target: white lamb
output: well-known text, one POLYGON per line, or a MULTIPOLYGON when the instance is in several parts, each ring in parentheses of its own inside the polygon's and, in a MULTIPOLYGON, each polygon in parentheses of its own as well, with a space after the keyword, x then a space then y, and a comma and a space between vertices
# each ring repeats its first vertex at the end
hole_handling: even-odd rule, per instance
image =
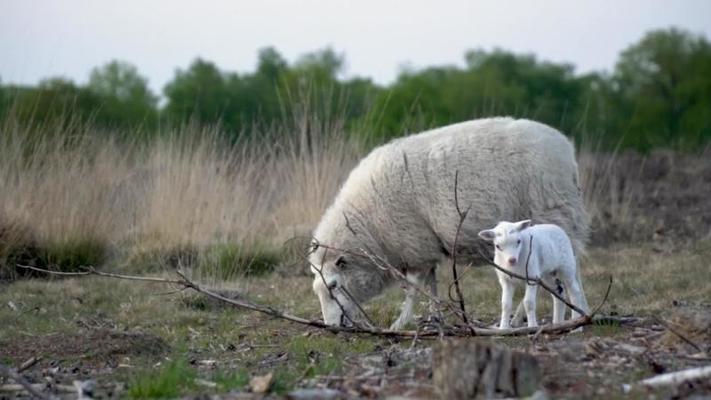
MULTIPOLYGON (((549 286, 556 289, 560 295, 567 294, 567 300, 588 314, 588 306, 576 264, 576 260, 571 241, 563 229, 554 224, 543 224, 532 226, 530 219, 514 223, 508 222, 500 222, 492 229, 479 232, 480 237, 495 244, 494 262, 501 268, 535 279, 540 278, 549 286), (529 242, 531 247, 527 273, 526 264, 529 253, 529 242)), ((513 297, 517 283, 524 283, 496 269, 496 271, 502 290, 501 300, 502 306, 500 328, 509 328, 512 315, 513 297)), ((523 302, 529 328, 538 326, 536 316, 536 305, 537 285, 527 284, 523 302)), ((554 304, 553 310, 553 323, 563 322, 566 306, 562 301, 552 295, 554 304)), ((581 315, 573 310, 572 318, 576 318, 581 315)))

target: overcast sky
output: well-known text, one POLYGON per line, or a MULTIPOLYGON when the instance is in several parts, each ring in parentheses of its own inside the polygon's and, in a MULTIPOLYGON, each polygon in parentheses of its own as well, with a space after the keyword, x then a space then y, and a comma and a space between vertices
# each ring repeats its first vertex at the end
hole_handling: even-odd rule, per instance
POLYGON ((498 47, 519 52, 531 52, 546 60, 571 62, 582 72, 612 68, 619 51, 637 40, 649 29, 676 26, 711 37, 711 0, 570 0, 522 1, 490 0, 416 1, 361 0, 353 1, 323 0, 184 1, 172 0, 0 0, 0 79, 4 83, 33 83, 50 76, 63 76, 84 83, 92 67, 117 59, 131 62, 147 77, 152 88, 159 93, 178 67, 184 68, 198 56, 215 62, 221 69, 242 72, 253 71, 259 48, 274 45, 290 62, 303 53, 330 46, 347 57, 346 77, 370 76, 380 83, 390 83, 403 66, 414 67, 447 64, 463 65, 463 54, 467 49, 480 48, 488 50, 498 47))

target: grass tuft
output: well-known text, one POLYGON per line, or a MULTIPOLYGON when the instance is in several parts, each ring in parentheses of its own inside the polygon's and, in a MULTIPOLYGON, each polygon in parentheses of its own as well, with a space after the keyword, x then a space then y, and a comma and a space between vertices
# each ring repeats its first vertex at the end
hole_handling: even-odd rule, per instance
POLYGON ((243 246, 232 244, 220 244, 207 247, 200 255, 197 267, 201 275, 206 275, 218 279, 228 279, 243 276, 259 276, 273 271, 280 261, 280 257, 279 253, 263 245, 243 246))
POLYGON ((195 380, 197 376, 196 372, 191 368, 185 360, 179 359, 162 366, 160 370, 156 371, 145 371, 136 375, 133 381, 129 385, 128 396, 132 398, 176 398, 187 391, 196 387, 195 380))

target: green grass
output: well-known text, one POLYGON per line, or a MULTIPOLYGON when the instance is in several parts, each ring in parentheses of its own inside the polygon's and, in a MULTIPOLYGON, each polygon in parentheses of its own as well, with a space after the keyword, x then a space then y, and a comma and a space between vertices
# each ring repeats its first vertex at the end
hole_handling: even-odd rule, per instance
POLYGON ((623 331, 622 330, 619 322, 615 321, 596 321, 590 328, 590 335, 595 336, 613 336, 623 331))
POLYGON ((224 391, 242 390, 249 385, 250 375, 247 370, 241 369, 240 370, 227 372, 223 371, 219 371, 214 374, 212 378, 212 381, 218 384, 220 389, 224 391))
POLYGON ((272 271, 280 263, 280 256, 278 252, 269 248, 264 245, 257 244, 250 246, 241 246, 233 244, 220 244, 211 246, 201 251, 197 267, 201 274, 211 276, 217 279, 233 279, 236 277, 263 275, 272 271))
POLYGON ((34 275, 28 271, 15 268, 17 264, 33 266, 63 272, 76 272, 87 266, 101 266, 107 259, 107 247, 105 243, 91 239, 70 238, 60 242, 36 243, 32 242, 14 243, 3 246, 0 252, 0 278, 13 279, 19 276, 34 275))
POLYGON ((178 359, 161 366, 159 370, 148 370, 137 373, 128 387, 128 396, 132 398, 175 398, 189 390, 196 388, 195 380, 197 376, 196 372, 190 367, 186 361, 182 359, 178 359))

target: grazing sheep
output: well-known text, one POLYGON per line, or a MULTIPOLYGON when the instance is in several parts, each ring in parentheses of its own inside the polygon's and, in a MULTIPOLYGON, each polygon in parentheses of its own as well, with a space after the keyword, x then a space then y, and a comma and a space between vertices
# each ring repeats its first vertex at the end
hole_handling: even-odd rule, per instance
MULTIPOLYGON (((568 294, 568 301, 588 314, 588 306, 576 264, 576 260, 571 242, 563 229, 554 224, 543 224, 532 226, 530 219, 514 223, 501 221, 492 229, 479 231, 480 238, 494 243, 495 249, 494 262, 503 269, 534 279, 540 279, 550 287, 556 289, 559 295, 568 294)), ((496 271, 502 291, 500 328, 509 328, 512 315, 513 296, 516 284, 522 282, 497 269, 496 271)), ((525 293, 523 302, 529 328, 537 326, 536 311, 536 297, 538 285, 526 285, 525 293)), ((563 301, 551 294, 554 303, 553 323, 563 322, 566 307, 563 301)), ((573 310, 572 318, 581 316, 573 310)))
MULTIPOLYGON (((461 263, 476 262, 481 251, 489 252, 488 246, 476 236, 480 230, 501 220, 531 218, 559 224, 570 235, 577 255, 583 252, 588 230, 588 223, 578 182, 578 174, 573 145, 561 133, 550 127, 533 121, 508 118, 492 118, 465 122, 394 140, 375 149, 355 167, 341 188, 333 203, 326 211, 314 232, 315 245, 309 258, 315 278, 312 286, 319 298, 325 323, 335 325, 347 323, 356 316, 357 304, 372 298, 397 281, 389 270, 377 267, 364 252, 401 270, 411 282, 429 281, 430 289, 435 295, 434 267, 450 257, 460 216, 455 205, 455 173, 458 178, 457 197, 461 211, 468 210, 457 244, 457 260, 461 263)), ((409 287, 400 315, 390 328, 399 329, 410 320, 416 291, 409 287)))

